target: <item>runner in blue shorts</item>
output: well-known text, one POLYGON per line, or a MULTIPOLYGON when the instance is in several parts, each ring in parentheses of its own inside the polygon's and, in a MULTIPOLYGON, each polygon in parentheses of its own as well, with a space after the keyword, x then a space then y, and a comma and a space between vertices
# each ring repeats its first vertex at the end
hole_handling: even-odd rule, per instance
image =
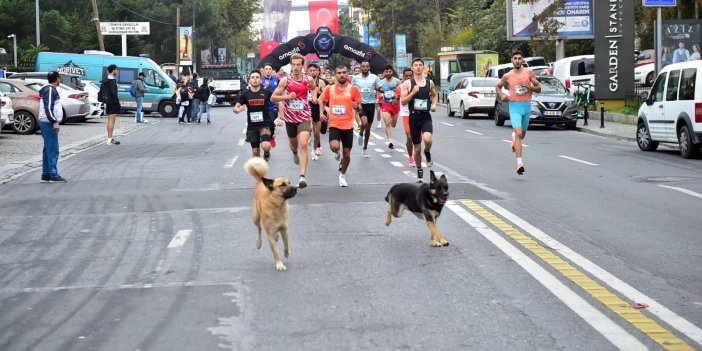
POLYGON ((517 161, 517 173, 521 175, 525 172, 522 156, 522 141, 525 137, 531 113, 531 105, 532 93, 537 93, 541 92, 541 87, 533 72, 529 69, 522 66, 523 59, 523 55, 521 51, 517 50, 512 54, 512 61, 514 68, 509 72, 504 75, 496 87, 497 97, 503 101, 509 101, 510 120, 513 128, 511 150, 516 153, 517 161), (507 83, 509 87, 509 94, 502 94, 502 88, 507 83))

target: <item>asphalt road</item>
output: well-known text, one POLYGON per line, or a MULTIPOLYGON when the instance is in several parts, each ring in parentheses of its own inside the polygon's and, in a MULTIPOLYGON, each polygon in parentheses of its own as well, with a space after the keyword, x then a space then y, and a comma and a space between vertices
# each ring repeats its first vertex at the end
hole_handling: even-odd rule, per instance
MULTIPOLYGON (((702 159, 685 160, 673 151, 640 152, 634 143, 554 128, 533 127, 528 131, 524 158, 526 173, 518 177, 508 143, 510 127, 497 127, 487 117, 467 120, 448 117, 442 108, 434 115, 434 170, 447 174, 451 201, 438 223, 450 247, 430 248, 425 224, 409 213, 385 227, 385 193, 394 183, 415 181, 404 151, 387 149, 381 129, 375 129, 370 159, 362 158, 360 148, 354 143, 347 188, 338 188, 336 163, 327 148, 319 161, 309 161, 308 186, 290 201, 291 256, 284 259, 288 271, 276 272, 269 248, 256 249, 251 210, 254 182, 241 166, 250 156, 250 147, 243 143, 245 120, 227 107, 214 109, 213 125, 178 125, 176 119, 151 118, 152 123, 121 136, 122 146, 96 145, 58 163, 67 184, 39 184, 40 171, 31 171, 0 186, 0 350, 397 350, 650 350, 702 348, 702 241, 699 209, 702 202, 702 159)), ((270 175, 296 179, 299 171, 281 137, 270 162, 270 175)))

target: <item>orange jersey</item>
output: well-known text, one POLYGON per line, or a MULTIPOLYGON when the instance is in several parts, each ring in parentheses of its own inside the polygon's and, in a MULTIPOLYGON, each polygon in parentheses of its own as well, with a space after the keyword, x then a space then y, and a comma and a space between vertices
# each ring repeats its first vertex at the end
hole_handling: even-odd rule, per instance
POLYGON ((360 104, 362 101, 360 90, 356 87, 348 83, 347 87, 344 89, 339 89, 336 83, 326 89, 322 95, 322 99, 329 108, 329 114, 328 127, 344 130, 353 129, 354 112, 352 103, 356 103, 360 104))

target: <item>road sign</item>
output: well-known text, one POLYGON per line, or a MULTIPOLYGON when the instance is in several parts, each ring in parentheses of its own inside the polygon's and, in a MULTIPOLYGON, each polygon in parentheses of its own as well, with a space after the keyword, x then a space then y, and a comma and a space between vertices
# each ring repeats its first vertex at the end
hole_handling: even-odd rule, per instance
POLYGON ((103 35, 150 35, 150 22, 100 22, 101 31, 103 35))
POLYGON ((643 6, 646 7, 673 7, 677 6, 676 2, 678 1, 676 0, 643 0, 643 6))
POLYGON ((255 58, 256 54, 255 56, 255 53, 247 53, 247 58, 255 58))

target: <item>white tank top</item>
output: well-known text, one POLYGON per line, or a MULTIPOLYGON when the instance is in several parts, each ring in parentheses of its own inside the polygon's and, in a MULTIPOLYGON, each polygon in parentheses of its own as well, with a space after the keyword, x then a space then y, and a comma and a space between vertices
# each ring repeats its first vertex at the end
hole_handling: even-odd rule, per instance
MULTIPOLYGON (((400 116, 408 116, 410 115, 409 108, 409 103, 408 105, 404 105, 400 104, 400 116)), ((404 87, 404 83, 403 81, 400 85, 401 96, 402 96, 404 87)))

